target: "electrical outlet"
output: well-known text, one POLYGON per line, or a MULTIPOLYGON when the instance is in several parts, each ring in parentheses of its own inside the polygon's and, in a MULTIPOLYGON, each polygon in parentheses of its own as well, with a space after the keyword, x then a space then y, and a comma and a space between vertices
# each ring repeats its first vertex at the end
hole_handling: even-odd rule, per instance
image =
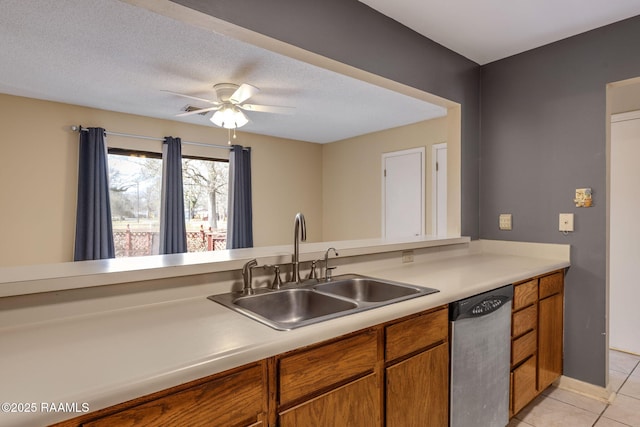
POLYGON ((572 213, 560 213, 559 216, 559 231, 564 232, 573 232, 574 230, 574 214, 572 213))
POLYGON ((499 229, 502 230, 512 230, 512 214, 500 214, 499 217, 499 229))
POLYGON ((413 250, 407 250, 402 252, 402 262, 405 263, 413 262, 414 260, 414 254, 413 250))

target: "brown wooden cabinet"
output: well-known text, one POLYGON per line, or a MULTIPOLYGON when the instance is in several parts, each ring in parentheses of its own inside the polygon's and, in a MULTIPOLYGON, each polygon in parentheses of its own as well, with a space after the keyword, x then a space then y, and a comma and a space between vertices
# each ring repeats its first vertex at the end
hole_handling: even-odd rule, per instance
POLYGON ((448 343, 443 343, 386 368, 386 423, 387 427, 420 426, 446 426, 448 422, 448 389, 449 379, 448 375, 449 357, 448 343))
POLYGON ((372 426, 379 425, 382 411, 378 366, 381 355, 379 344, 380 328, 372 328, 366 330, 280 355, 276 356, 274 365, 278 384, 273 406, 276 406, 277 420, 275 424, 283 426, 310 425, 365 425, 372 426))
POLYGON ((513 414, 517 413, 536 397, 537 393, 536 380, 536 374, 537 358, 535 354, 530 356, 521 364, 512 370, 511 377, 511 402, 513 414))
POLYGON ((370 329, 343 337, 325 342, 302 349, 276 356, 276 364, 278 371, 278 407, 285 407, 347 382, 352 379, 374 372, 378 358, 378 330, 370 329))
POLYGON ((564 271, 557 271, 552 273, 514 284, 514 297, 512 319, 511 378, 511 404, 510 411, 512 416, 517 413, 562 374, 563 348, 563 289, 564 271))
POLYGON ((541 277, 540 282, 539 317, 538 332, 538 392, 546 388, 562 374, 563 334, 563 273, 556 273, 549 276, 541 277))
POLYGON ((415 425, 446 426, 448 419, 448 306, 430 310, 285 353, 267 359, 133 400, 60 423, 56 427, 130 425, 165 426, 294 426, 308 425, 319 426, 400 426, 415 425))
POLYGON ((381 425, 380 420, 381 411, 378 374, 370 374, 335 389, 320 395, 282 412, 279 415, 279 427, 314 426, 339 426, 368 427, 381 425))
MULTIPOLYGON (((296 426, 300 425, 329 426, 339 425, 360 426, 447 426, 449 416, 449 336, 448 305, 429 310, 276 356, 62 422, 57 427, 118 425, 179 426, 296 426)), ((563 312, 563 270, 515 284, 512 318, 511 379, 511 415, 516 414, 562 373, 563 312)))
POLYGON ((275 364, 278 381, 278 391, 274 399, 277 415, 271 425, 290 426, 305 425, 324 426, 346 425, 353 426, 404 426, 413 425, 446 426, 448 422, 448 379, 449 365, 448 332, 448 307, 442 307, 400 319, 343 337, 277 356, 275 364))
POLYGON ((75 426, 99 427, 106 426, 186 426, 259 426, 266 418, 267 413, 266 364, 264 360, 209 377, 136 399, 57 424, 58 427, 75 426))
POLYGON ((444 307, 408 319, 399 321, 386 327, 386 338, 385 342, 386 364, 385 374, 386 382, 386 427, 419 426, 448 426, 449 372, 448 322, 448 309, 444 307))

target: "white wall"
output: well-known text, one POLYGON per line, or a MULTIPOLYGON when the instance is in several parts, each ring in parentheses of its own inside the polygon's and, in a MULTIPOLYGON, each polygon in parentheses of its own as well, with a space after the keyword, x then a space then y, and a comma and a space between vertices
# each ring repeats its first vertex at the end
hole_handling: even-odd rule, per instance
POLYGON ((637 219, 640 211, 640 193, 637 188, 640 183, 640 169, 637 164, 640 157, 640 111, 612 116, 611 133, 610 199, 610 249, 609 256, 610 270, 609 274, 610 286, 610 309, 609 340, 611 348, 640 354, 640 342, 638 330, 640 329, 640 311, 637 306, 640 301, 640 285, 637 266, 640 255, 640 223, 637 219))

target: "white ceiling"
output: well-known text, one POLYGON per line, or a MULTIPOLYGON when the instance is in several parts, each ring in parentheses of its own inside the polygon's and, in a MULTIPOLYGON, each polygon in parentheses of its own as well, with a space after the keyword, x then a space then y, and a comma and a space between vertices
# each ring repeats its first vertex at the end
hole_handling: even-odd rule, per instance
MULTIPOLYGON (((66 0, 53 3, 49 0, 1 0, 0 8, 0 93, 50 100, 214 127, 207 118, 197 115, 181 118, 174 117, 188 104, 204 107, 208 105, 169 94, 165 90, 214 99, 213 83, 250 83, 262 90, 249 101, 258 104, 295 106, 294 115, 247 112, 250 122, 242 131, 321 143, 330 142, 444 115, 446 111, 441 107, 259 48, 217 33, 190 25, 117 0, 66 0)), ((453 50, 482 64, 640 13, 640 0, 522 0, 515 2, 504 0, 438 0, 360 0, 368 5, 453 50)))
POLYGON ((640 14, 640 0, 634 0, 423 0, 359 0, 371 7, 434 41, 482 65, 497 60, 538 47, 640 14))

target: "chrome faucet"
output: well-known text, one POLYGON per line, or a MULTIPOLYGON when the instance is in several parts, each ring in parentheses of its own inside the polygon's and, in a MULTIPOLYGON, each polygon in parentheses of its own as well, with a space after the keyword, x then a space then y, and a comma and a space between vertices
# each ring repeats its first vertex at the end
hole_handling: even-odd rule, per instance
POLYGON ((332 249, 336 256, 340 256, 339 255, 337 251, 334 247, 330 247, 330 248, 326 250, 324 257, 324 263, 325 273, 324 277, 325 281, 330 281, 331 279, 331 271, 337 267, 329 267, 328 261, 329 259, 329 253, 332 249))
POLYGON ((299 260, 299 241, 306 241, 306 227, 304 215, 301 213, 297 213, 294 220, 294 251, 292 259, 293 273, 292 282, 301 283, 299 260))
POLYGON ((254 291, 252 287, 252 268, 257 266, 258 264, 256 259, 253 259, 244 264, 242 270, 243 282, 244 284, 242 294, 245 295, 253 295, 254 291))

